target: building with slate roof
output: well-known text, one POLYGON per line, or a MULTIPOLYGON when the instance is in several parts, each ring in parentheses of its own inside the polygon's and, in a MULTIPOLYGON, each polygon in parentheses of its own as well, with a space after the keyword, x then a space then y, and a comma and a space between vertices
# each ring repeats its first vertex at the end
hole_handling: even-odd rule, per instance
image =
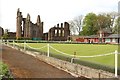
POLYGON ((110 29, 106 30, 108 29, 104 29, 99 31, 98 31, 97 35, 83 36, 69 36, 72 41, 74 41, 84 43, 105 43, 116 44, 120 43, 120 34, 112 34, 112 31, 110 29))

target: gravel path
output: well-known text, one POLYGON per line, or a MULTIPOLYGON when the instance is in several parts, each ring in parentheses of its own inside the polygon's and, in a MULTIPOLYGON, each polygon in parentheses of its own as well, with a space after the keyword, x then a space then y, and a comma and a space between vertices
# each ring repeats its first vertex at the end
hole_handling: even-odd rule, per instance
POLYGON ((24 53, 19 51, 6 46, 2 46, 2 58, 5 63, 8 64, 9 67, 12 73, 15 78, 75 78, 68 73, 58 69, 50 65, 35 58, 29 55, 25 54, 24 53))

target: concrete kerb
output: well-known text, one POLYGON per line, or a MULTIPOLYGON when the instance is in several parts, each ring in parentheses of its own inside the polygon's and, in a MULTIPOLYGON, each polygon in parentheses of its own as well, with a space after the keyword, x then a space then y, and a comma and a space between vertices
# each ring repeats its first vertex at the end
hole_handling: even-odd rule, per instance
POLYGON ((27 51, 23 50, 25 49, 20 49, 16 47, 13 47, 9 45, 6 46, 8 46, 20 51, 21 51, 38 59, 47 63, 57 68, 67 72, 76 77, 84 76, 88 78, 115 78, 113 73, 105 72, 107 71, 98 70, 91 68, 81 65, 72 63, 65 61, 57 59, 52 57, 48 57, 44 55, 40 55, 39 52, 27 51))

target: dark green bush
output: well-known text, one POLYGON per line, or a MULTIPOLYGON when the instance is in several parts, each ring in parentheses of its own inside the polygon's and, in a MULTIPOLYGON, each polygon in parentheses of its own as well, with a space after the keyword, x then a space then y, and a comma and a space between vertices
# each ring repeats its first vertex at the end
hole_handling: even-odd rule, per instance
POLYGON ((0 62, 0 80, 4 79, 3 80, 5 79, 8 80, 13 80, 12 76, 11 75, 7 65, 2 62, 0 62))

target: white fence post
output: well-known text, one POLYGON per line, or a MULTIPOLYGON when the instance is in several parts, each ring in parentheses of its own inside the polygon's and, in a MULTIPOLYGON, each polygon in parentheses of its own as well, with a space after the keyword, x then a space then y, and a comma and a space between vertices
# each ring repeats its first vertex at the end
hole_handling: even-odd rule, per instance
POLYGON ((74 52, 74 55, 72 59, 71 57, 71 63, 73 63, 73 62, 76 57, 76 52, 74 52))
POLYGON ((24 50, 26 50, 26 42, 24 40, 24 50))
POLYGON ((118 75, 118 73, 117 69, 118 71, 118 52, 119 51, 115 50, 115 77, 118 77, 117 73, 118 75))
POLYGON ((7 39, 7 47, 9 42, 7 39))
POLYGON ((71 58, 71 63, 73 63, 74 58, 71 58))
POLYGON ((15 43, 13 39, 13 49, 15 47, 15 43))
POLYGON ((47 53, 48 51, 47 56, 48 58, 49 56, 49 44, 47 44, 48 49, 47 53))

